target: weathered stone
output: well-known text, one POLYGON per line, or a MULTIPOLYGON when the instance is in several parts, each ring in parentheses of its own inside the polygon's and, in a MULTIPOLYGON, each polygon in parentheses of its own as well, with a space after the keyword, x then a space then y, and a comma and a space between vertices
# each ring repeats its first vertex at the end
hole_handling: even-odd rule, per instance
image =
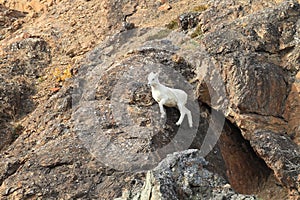
POLYGON ((172 9, 171 5, 169 3, 165 3, 157 8, 159 9, 157 10, 162 11, 166 11, 172 9))
POLYGON ((299 116, 300 110, 300 72, 298 72, 293 83, 291 85, 291 89, 286 101, 286 106, 283 117, 288 121, 287 129, 287 132, 299 147, 300 143, 300 114, 299 116))
MULTIPOLYGON (((261 131, 270 131, 279 134, 288 133, 296 143, 298 139, 299 114, 298 107, 299 92, 297 90, 297 75, 299 68, 299 59, 297 59, 299 52, 299 43, 297 39, 299 36, 299 21, 300 7, 298 3, 294 1, 286 1, 276 4, 270 2, 263 10, 261 6, 256 7, 254 12, 244 12, 261 3, 255 1, 249 6, 243 4, 239 5, 231 1, 226 1, 208 8, 200 17, 200 23, 204 32, 201 42, 212 57, 214 68, 209 68, 207 72, 207 79, 212 81, 216 72, 222 73, 222 80, 225 84, 226 92, 225 96, 229 99, 227 103, 223 97, 215 106, 210 102, 212 94, 217 93, 220 87, 212 87, 204 84, 199 87, 199 98, 213 107, 217 109, 223 108, 225 114, 230 121, 238 126, 244 137, 251 143, 255 141, 254 151, 258 151, 257 147, 260 140, 256 140, 255 133, 261 131), (226 11, 216 9, 227 4, 226 11)), ((196 71, 200 80, 203 75, 204 66, 200 66, 196 71)), ((271 169, 274 170, 268 163, 270 153, 266 156, 261 156, 271 169)), ((283 148, 279 148, 278 152, 273 154, 285 156, 283 148)), ((295 145, 292 140, 287 140, 284 146, 295 145)), ((275 172, 275 177, 280 180, 281 176, 275 172)), ((300 161, 295 161, 297 166, 300 161)), ((288 184, 282 184, 289 188, 288 184)))
POLYGON ((183 14, 178 17, 179 25, 182 30, 185 31, 192 28, 196 27, 199 21, 199 18, 198 18, 200 14, 199 12, 190 12, 192 13, 187 13, 183 14))
POLYGON ((291 139, 285 135, 280 135, 276 133, 269 131, 258 131, 252 136, 251 144, 262 159, 264 159, 268 166, 274 171, 275 175, 280 182, 284 185, 290 189, 291 197, 296 197, 295 199, 300 196, 300 186, 299 182, 300 172, 300 147, 293 143, 291 139))
POLYGON ((7 63, 11 69, 10 70, 11 75, 19 75, 23 74, 29 77, 33 77, 35 78, 41 76, 44 69, 48 66, 51 61, 51 52, 50 48, 45 40, 41 38, 27 38, 20 41, 11 44, 6 50, 10 55, 7 63))
POLYGON ((164 200, 187 199, 201 199, 205 200, 226 199, 242 199, 253 200, 257 198, 254 196, 242 195, 235 193, 227 182, 222 178, 206 169, 207 165, 207 161, 202 157, 200 151, 191 149, 179 153, 175 153, 167 156, 157 167, 152 170, 147 172, 145 183, 140 193, 133 195, 129 193, 129 195, 125 195, 121 198, 117 198, 116 200, 127 200, 131 199, 150 200, 164 200))
POLYGON ((34 12, 39 13, 43 11, 43 12, 47 11, 47 5, 51 5, 53 2, 53 0, 42 1, 38 0, 30 0, 25 2, 21 1, 14 0, 10 1, 1 0, 0 3, 5 5, 6 6, 14 9, 17 10, 24 12, 34 12))
POLYGON ((17 85, 6 81, 1 76, 0 95, 0 101, 1 105, 0 112, 0 138, 1 136, 0 145, 0 150, 4 147, 9 145, 20 133, 16 132, 9 122, 16 116, 18 111, 14 109, 16 109, 21 107, 20 97, 21 95, 19 89, 17 85))
POLYGON ((23 22, 22 21, 22 17, 23 19, 26 15, 26 13, 18 11, 19 10, 13 10, 6 7, 1 4, 0 5, 0 40, 2 40, 9 36, 11 33, 21 28, 23 22))
POLYGON ((0 100, 1 104, 0 113, 0 121, 1 127, 0 132, 1 136, 0 149, 6 147, 17 138, 22 130, 21 125, 15 122, 20 118, 32 111, 35 106, 31 96, 34 95, 36 78, 42 75, 44 70, 48 66, 51 61, 50 49, 45 41, 39 38, 28 38, 11 44, 9 48, 5 49, 5 54, 0 62, 0 70, 1 74, 0 77, 1 81, 0 90, 0 100))

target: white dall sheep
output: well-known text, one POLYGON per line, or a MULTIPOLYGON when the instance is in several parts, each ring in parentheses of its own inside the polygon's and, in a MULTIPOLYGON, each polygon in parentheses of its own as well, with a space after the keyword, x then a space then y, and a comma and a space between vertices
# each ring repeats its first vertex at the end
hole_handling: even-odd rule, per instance
POLYGON ((163 106, 164 105, 168 107, 176 107, 179 109, 180 113, 180 117, 178 121, 177 120, 176 125, 180 125, 184 118, 187 114, 189 125, 191 128, 193 125, 191 111, 186 108, 185 105, 187 102, 187 98, 188 96, 186 92, 182 90, 178 89, 170 88, 163 85, 159 83, 158 76, 160 74, 151 72, 148 76, 148 83, 151 87, 152 97, 158 102, 162 119, 166 116, 163 106))

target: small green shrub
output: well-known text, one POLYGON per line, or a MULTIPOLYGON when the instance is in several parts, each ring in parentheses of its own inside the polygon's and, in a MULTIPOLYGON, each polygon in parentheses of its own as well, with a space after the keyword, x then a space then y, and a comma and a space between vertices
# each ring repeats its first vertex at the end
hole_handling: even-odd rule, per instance
POLYGON ((20 135, 24 129, 24 127, 22 125, 18 124, 13 127, 13 132, 12 130, 13 134, 12 133, 13 140, 16 140, 20 135))
POLYGON ((175 19, 173 20, 169 23, 166 25, 166 28, 173 30, 177 29, 179 27, 178 23, 179 22, 175 19))
POLYGON ((201 36, 203 33, 201 29, 201 27, 202 26, 198 25, 193 33, 191 34, 191 38, 195 38, 201 36))
POLYGON ((194 6, 193 11, 198 12, 202 12, 208 9, 208 6, 206 5, 200 5, 195 7, 194 6))

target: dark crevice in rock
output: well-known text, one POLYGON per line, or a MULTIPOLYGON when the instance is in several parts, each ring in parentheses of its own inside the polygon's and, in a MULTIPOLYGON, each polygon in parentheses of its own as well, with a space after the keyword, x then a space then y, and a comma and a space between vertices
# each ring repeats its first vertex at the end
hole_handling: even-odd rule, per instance
POLYGON ((16 173, 21 166, 24 166, 22 165, 26 162, 15 161, 13 162, 8 162, 4 168, 3 170, 2 167, 1 168, 2 172, 0 174, 0 187, 2 184, 5 180, 6 179, 16 173))
MULTIPOLYGON (((207 104, 200 101, 199 100, 200 112, 199 125, 197 133, 190 147, 190 149, 201 149, 203 142, 208 130, 211 116, 212 108, 208 105, 207 104)), ((210 171, 217 173, 225 179, 227 179, 226 174, 227 169, 223 158, 220 150, 220 146, 219 145, 215 145, 205 158, 208 162, 207 167, 210 171)), ((217 121, 216 121, 213 123, 222 123, 217 121)))
POLYGON ((280 50, 279 53, 281 56, 282 57, 287 55, 292 52, 295 48, 294 44, 293 46, 290 46, 280 50))
POLYGON ((55 163, 53 163, 50 165, 44 167, 51 169, 50 170, 55 168, 67 165, 71 165, 74 163, 70 162, 59 162, 55 163))
MULTIPOLYGON (((242 136, 241 132, 237 126, 232 124, 229 120, 226 120, 222 133, 217 144, 213 149, 206 157, 209 162, 207 166, 209 170, 218 174, 227 180, 235 191, 245 194, 259 194, 265 187, 269 187, 271 191, 275 187, 282 188, 281 186, 275 186, 276 182, 274 181, 273 172, 266 164, 256 153, 251 146, 249 141, 242 136)), ((201 129, 198 133, 193 143, 190 148, 195 148, 200 149, 205 135, 201 129)), ((210 115, 212 108, 205 103, 201 103, 201 115, 210 115)), ((201 118, 201 124, 206 124, 208 127, 208 122, 206 118, 201 118)))
POLYGON ((266 54, 270 56, 271 55, 275 55, 278 53, 274 52, 268 51, 265 49, 261 48, 257 48, 257 50, 256 48, 254 52, 261 54, 266 54))
POLYGON ((259 157, 257 155, 252 148, 249 142, 243 138, 239 129, 227 121, 225 124, 223 132, 221 136, 218 144, 222 154, 227 170, 226 174, 229 181, 232 186, 237 192, 246 194, 250 194, 259 192, 264 183, 265 183, 272 172, 268 167, 264 161, 259 157))
MULTIPOLYGON (((256 115, 262 117, 272 117, 277 118, 284 121, 284 122, 288 122, 287 121, 282 115, 266 115, 256 112, 246 112, 242 114, 249 115, 256 115)), ((287 97, 286 97, 284 101, 285 101, 287 97)))

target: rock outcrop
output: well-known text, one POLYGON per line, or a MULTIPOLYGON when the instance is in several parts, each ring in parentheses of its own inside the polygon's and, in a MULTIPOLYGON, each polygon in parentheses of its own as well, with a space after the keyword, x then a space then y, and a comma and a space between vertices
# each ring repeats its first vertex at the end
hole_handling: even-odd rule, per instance
POLYGON ((259 131, 254 134, 254 138, 251 142, 252 146, 265 161, 269 167, 273 170, 275 175, 279 181, 289 188, 292 196, 299 197, 299 187, 300 189, 299 180, 299 170, 300 172, 299 157, 300 151, 298 146, 292 142, 290 138, 285 135, 281 135, 277 133, 274 133, 270 131, 259 131))
POLYGON ((170 154, 155 168, 147 173, 145 182, 141 191, 137 194, 133 194, 129 191, 124 191, 122 198, 117 198, 114 200, 127 200, 131 199, 152 200, 160 199, 163 200, 190 199, 216 200, 227 199, 235 200, 236 199, 253 200, 258 199, 254 196, 237 194, 224 179, 206 169, 208 163, 201 155, 201 151, 191 149, 178 153, 170 154))
POLYGON ((0 70, 1 72, 0 78, 2 83, 0 87, 1 92, 0 97, 1 106, 0 113, 1 116, 0 121, 1 127, 3 127, 0 131, 1 136, 0 149, 7 146, 17 138, 21 133, 23 128, 22 125, 17 123, 18 120, 34 110, 35 106, 32 97, 36 92, 34 88, 35 86, 35 81, 42 76, 45 69, 51 63, 51 53, 48 45, 42 38, 27 38, 13 43, 5 49, 7 55, 3 56, 0 62, 1 66, 0 70))
MULTIPOLYGON (((215 62, 215 70, 222 73, 222 78, 226 88, 226 98, 230 101, 220 101, 218 105, 213 105, 208 101, 205 95, 205 88, 199 88, 204 91, 202 95, 200 92, 199 98, 205 102, 216 108, 223 107, 221 104, 228 104, 228 110, 225 111, 227 118, 238 127, 245 138, 251 142, 251 144, 256 144, 253 148, 267 163, 270 168, 275 171, 275 174, 278 180, 283 180, 280 174, 285 174, 284 169, 289 169, 289 163, 295 163, 291 165, 299 165, 299 162, 293 158, 299 157, 299 146, 296 146, 291 149, 282 147, 273 155, 269 154, 272 158, 267 158, 266 154, 262 155, 261 149, 256 147, 265 145, 261 137, 256 136, 256 132, 267 133, 270 140, 274 139, 272 147, 276 144, 281 142, 276 140, 277 135, 285 134, 287 138, 286 142, 284 146, 293 146, 297 144, 299 131, 299 111, 299 91, 297 92, 298 83, 299 59, 299 23, 300 7, 298 3, 293 1, 287 1, 271 7, 257 12, 251 15, 246 15, 242 17, 231 18, 225 23, 215 25, 213 21, 206 23, 205 19, 216 18, 219 16, 217 10, 211 17, 212 12, 209 10, 203 14, 203 21, 199 21, 203 28, 204 34, 201 40, 209 54, 212 56, 215 62), (275 162, 273 158, 274 155, 280 155, 280 151, 287 162, 283 162, 281 170, 270 164, 269 159, 275 162), (214 24, 212 32, 210 29, 211 24, 214 24)), ((297 183, 300 171, 296 170, 294 174, 289 178, 293 184, 292 188, 297 188, 297 183)), ((208 79, 213 76, 214 70, 211 73, 207 73, 208 79)), ((291 187, 285 181, 281 181, 286 187, 291 187)), ((240 6, 238 13, 243 12, 244 8, 240 6)), ((231 1, 234 10, 236 4, 231 1)), ((295 196, 299 196, 299 188, 298 192, 295 196)), ((232 9, 229 5, 227 10, 232 9)), ((214 89, 219 90, 216 86, 214 89)))
POLYGON ((26 15, 26 13, 22 12, 22 11, 10 9, 0 4, 0 40, 2 40, 4 39, 10 34, 21 28, 22 26, 23 21, 22 20, 26 15))

